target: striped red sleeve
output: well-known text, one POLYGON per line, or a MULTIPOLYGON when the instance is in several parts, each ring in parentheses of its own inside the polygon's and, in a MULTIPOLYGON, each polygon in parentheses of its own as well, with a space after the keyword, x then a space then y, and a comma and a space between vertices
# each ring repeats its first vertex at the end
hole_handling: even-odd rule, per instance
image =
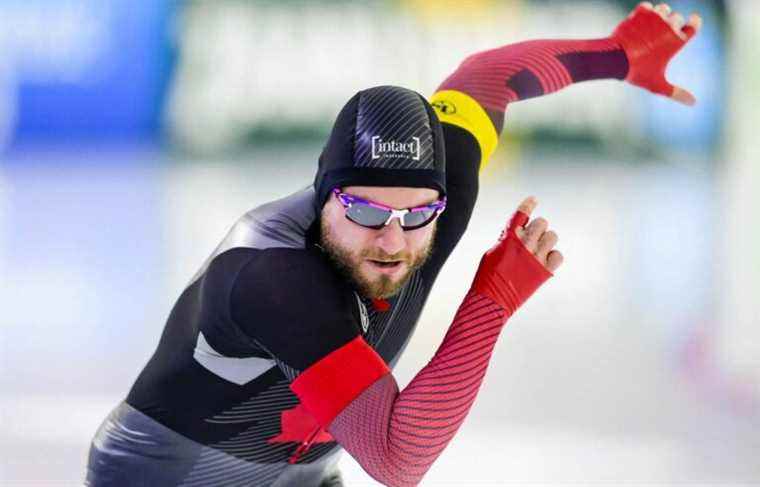
POLYGON ((608 78, 625 79, 629 66, 627 57, 619 42, 611 37, 593 40, 539 40, 523 42, 477 53, 467 58, 440 86, 437 91, 453 90, 465 93, 478 102, 487 112, 498 132, 502 129, 504 113, 508 103, 551 93, 576 82, 608 78))
POLYGON ((665 72, 670 61, 689 41, 697 33, 693 26, 687 24, 677 33, 672 26, 650 7, 640 5, 620 23, 609 37, 589 40, 537 40, 518 43, 477 53, 465 59, 455 72, 442 83, 437 92, 454 91, 465 94, 476 101, 485 109, 497 132, 501 132, 505 110, 508 103, 555 92, 572 83, 598 79, 624 79, 632 84, 665 96, 672 96, 675 88, 665 79, 665 72))
POLYGON ((482 382, 495 344, 507 318, 551 275, 520 242, 513 230, 527 219, 519 212, 512 220, 502 239, 484 256, 471 289, 463 301, 443 341, 430 361, 401 393, 382 360, 359 338, 330 354, 302 373, 291 386, 306 407, 329 432, 362 466, 373 477, 387 486, 412 486, 417 484, 451 440, 469 412, 482 382))

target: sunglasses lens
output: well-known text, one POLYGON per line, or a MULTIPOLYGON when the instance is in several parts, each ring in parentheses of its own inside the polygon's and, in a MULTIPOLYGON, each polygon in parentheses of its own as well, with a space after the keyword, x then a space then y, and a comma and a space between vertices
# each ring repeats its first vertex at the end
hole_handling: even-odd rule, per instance
POLYGON ((389 216, 389 212, 363 203, 353 203, 350 207, 346 209, 346 216, 352 221, 360 225, 368 227, 380 227, 384 225, 389 216))
POLYGON ((436 217, 436 211, 433 209, 426 209, 424 210, 414 211, 405 214, 403 220, 403 229, 413 229, 422 227, 431 222, 436 217))

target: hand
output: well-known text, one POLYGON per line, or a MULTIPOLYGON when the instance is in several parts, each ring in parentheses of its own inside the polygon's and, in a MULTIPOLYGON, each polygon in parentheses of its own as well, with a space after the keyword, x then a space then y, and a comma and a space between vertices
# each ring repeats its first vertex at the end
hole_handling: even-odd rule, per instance
POLYGON ((686 23, 680 13, 671 11, 667 3, 661 3, 654 6, 649 2, 641 2, 614 31, 612 38, 618 41, 623 48, 629 61, 629 70, 626 80, 635 85, 687 105, 695 105, 696 98, 686 89, 670 84, 665 77, 665 71, 669 62, 675 55, 701 28, 702 20, 698 14, 692 13, 686 23))
MULTIPOLYGON (((548 223, 546 219, 539 217, 530 222, 527 226, 518 225, 515 229, 516 234, 523 244, 549 272, 554 273, 563 262, 563 255, 557 250, 553 250, 558 241, 558 236, 554 231, 548 230, 548 223)), ((526 215, 522 219, 526 222, 529 220, 530 216, 537 205, 537 200, 533 197, 528 197, 518 206, 517 212, 526 215)))
POLYGON ((554 248, 558 238, 555 232, 547 230, 549 225, 545 219, 538 218, 526 226, 537 203, 535 198, 529 197, 522 202, 496 244, 483 256, 472 286, 473 291, 490 298, 499 305, 510 315, 536 291, 553 273, 561 264, 563 260, 562 254, 554 248))

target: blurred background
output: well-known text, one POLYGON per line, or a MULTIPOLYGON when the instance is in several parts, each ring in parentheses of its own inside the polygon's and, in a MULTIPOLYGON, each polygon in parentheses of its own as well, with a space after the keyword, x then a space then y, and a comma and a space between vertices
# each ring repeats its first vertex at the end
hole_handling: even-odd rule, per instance
MULTIPOLYGON (((531 38, 589 38, 606 36, 637 2, 573 0, 368 1, 140 0, 0 0, 0 485, 78 485, 82 482, 89 441, 103 418, 122 399, 154 349, 174 300, 235 219, 248 209, 310 183, 319 151, 337 111, 356 90, 379 84, 398 84, 429 94, 471 52, 531 38)), ((510 105, 500 147, 482 177, 481 196, 468 232, 440 276, 416 333, 394 373, 402 387, 433 355, 480 259, 521 197, 538 195, 539 210, 558 232, 566 265, 513 319, 500 339, 483 388, 463 428, 426 477, 422 485, 676 485, 760 485, 760 227, 756 213, 760 208, 760 62, 760 17, 752 0, 671 1, 674 10, 701 12, 706 26, 670 66, 669 79, 695 92, 699 105, 688 109, 616 81, 577 84, 555 95, 510 105)), ((348 485, 376 485, 346 454, 341 462, 348 485)))

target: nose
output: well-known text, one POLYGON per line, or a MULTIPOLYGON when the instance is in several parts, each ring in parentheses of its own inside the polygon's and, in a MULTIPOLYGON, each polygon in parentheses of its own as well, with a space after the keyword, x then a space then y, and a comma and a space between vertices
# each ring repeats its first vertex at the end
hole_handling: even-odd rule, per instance
POLYGON ((385 253, 392 255, 402 251, 406 246, 405 235, 398 218, 394 218, 390 223, 378 231, 377 244, 385 253))

